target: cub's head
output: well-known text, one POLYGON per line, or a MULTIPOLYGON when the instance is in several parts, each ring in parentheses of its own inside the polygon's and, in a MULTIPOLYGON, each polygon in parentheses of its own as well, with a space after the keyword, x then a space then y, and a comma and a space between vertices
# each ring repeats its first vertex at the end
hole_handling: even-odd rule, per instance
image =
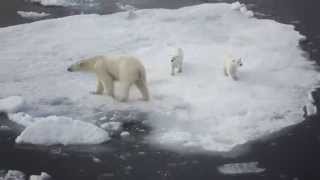
POLYGON ((240 67, 241 66, 243 65, 242 59, 240 58, 238 59, 234 59, 232 60, 232 64, 236 64, 235 65, 240 67))
POLYGON ((82 60, 78 62, 73 64, 67 68, 67 71, 71 72, 84 71, 88 71, 92 70, 91 65, 91 63, 87 60, 82 60))

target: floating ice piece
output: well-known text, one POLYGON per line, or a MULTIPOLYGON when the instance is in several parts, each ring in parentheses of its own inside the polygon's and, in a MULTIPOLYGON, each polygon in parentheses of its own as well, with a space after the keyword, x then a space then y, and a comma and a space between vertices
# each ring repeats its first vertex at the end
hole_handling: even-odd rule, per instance
POLYGON ((51 180, 51 176, 45 172, 41 172, 41 174, 39 175, 31 175, 29 178, 29 180, 51 180))
POLYGON ((258 166, 258 162, 249 162, 247 163, 235 163, 225 164, 219 167, 218 168, 219 172, 223 174, 234 175, 238 174, 259 173, 263 172, 266 170, 263 168, 256 167, 258 166))
POLYGON ((312 90, 308 93, 308 98, 310 102, 311 103, 315 103, 315 100, 313 96, 313 92, 316 91, 314 89, 312 90))
POLYGON ((50 15, 49 13, 41 12, 42 13, 30 11, 17 11, 17 14, 24 18, 29 19, 38 19, 46 17, 50 15))
POLYGON ((134 12, 138 9, 132 5, 121 3, 123 2, 117 2, 116 4, 119 9, 123 11, 127 11, 128 12, 127 19, 132 19, 138 16, 137 15, 137 14, 134 12))
POLYGON ((46 145, 63 144, 63 145, 82 144, 99 144, 109 140, 110 139, 108 133, 102 129, 90 123, 80 121, 65 117, 50 116, 48 117, 39 119, 33 124, 27 127, 16 139, 16 143, 25 143, 46 145))
POLYGON ((69 6, 76 5, 76 3, 69 0, 28 0, 31 2, 38 3, 44 6, 69 6))
POLYGON ((250 10, 244 13, 245 15, 245 16, 249 17, 253 17, 254 15, 253 11, 250 10))
POLYGON ((109 131, 111 132, 115 132, 120 131, 122 127, 122 123, 120 122, 107 122, 105 123, 100 126, 100 127, 109 132, 109 131))
POLYGON ((102 162, 101 159, 98 158, 94 156, 92 156, 92 161, 96 163, 101 163, 102 162))
POLYGON ((128 131, 125 131, 121 132, 120 136, 122 137, 126 137, 130 136, 130 133, 128 131))
POLYGON ((26 178, 25 174, 23 172, 16 170, 9 170, 5 176, 4 180, 25 180, 26 178))
POLYGON ((20 111, 22 107, 23 108, 25 104, 24 99, 20 96, 12 96, 2 99, 0 99, 0 111, 5 111, 10 113, 14 113, 20 111))
POLYGON ((0 131, 5 131, 10 130, 10 127, 6 126, 0 125, 0 131))
POLYGON ((307 116, 311 116, 316 114, 317 112, 317 107, 312 103, 307 103, 304 108, 305 108, 305 112, 307 116))
POLYGON ((116 5, 120 10, 127 11, 134 11, 138 9, 132 5, 126 4, 119 2, 117 2, 116 5))
POLYGON ((240 10, 240 8, 244 5, 242 4, 238 1, 235 2, 231 4, 231 9, 234 10, 240 10))
POLYGON ((243 14, 245 14, 248 10, 246 6, 242 6, 240 9, 240 12, 243 14))

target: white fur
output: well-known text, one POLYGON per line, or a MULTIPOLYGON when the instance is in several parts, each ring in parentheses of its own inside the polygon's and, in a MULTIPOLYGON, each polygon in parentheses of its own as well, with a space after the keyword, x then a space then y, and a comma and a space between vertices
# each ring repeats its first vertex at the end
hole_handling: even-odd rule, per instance
POLYGON ((183 69, 183 62, 184 54, 182 48, 175 48, 173 52, 173 55, 171 59, 171 75, 175 76, 176 71, 177 69, 179 73, 181 73, 183 69))
POLYGON ((230 76, 233 80, 238 80, 237 72, 239 67, 242 66, 242 62, 241 58, 237 59, 234 58, 228 55, 224 59, 224 73, 226 76, 230 76))
POLYGON ((95 94, 103 94, 103 92, 107 93, 109 96, 114 97, 114 81, 120 81, 121 91, 120 90, 121 97, 118 99, 121 101, 127 101, 129 94, 130 87, 135 84, 141 93, 144 100, 149 100, 149 94, 146 82, 146 74, 145 69, 141 62, 137 58, 130 56, 98 56, 91 58, 82 60, 79 62, 72 65, 68 68, 68 71, 86 71, 95 73, 97 77, 97 88, 95 94))

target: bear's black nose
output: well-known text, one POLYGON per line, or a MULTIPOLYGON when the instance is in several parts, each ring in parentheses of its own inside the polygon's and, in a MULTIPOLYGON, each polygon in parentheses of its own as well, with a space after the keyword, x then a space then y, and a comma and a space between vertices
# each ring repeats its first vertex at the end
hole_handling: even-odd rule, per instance
POLYGON ((71 68, 69 67, 67 70, 67 71, 72 72, 71 68))

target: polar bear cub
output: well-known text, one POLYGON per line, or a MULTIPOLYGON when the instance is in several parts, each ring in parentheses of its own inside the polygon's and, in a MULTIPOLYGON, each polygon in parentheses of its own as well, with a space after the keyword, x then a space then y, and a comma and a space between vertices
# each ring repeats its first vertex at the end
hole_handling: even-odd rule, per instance
POLYGON ((243 64, 241 58, 235 59, 237 58, 234 58, 229 55, 224 58, 224 72, 225 76, 229 76, 234 80, 238 80, 237 72, 239 67, 241 67, 243 64))
POLYGON ((85 71, 95 73, 97 78, 97 85, 95 94, 102 94, 105 92, 108 96, 114 97, 114 82, 119 81, 121 89, 120 94, 121 94, 120 101, 128 101, 130 87, 135 84, 143 96, 143 100, 148 101, 149 99, 149 92, 147 86, 145 69, 142 63, 137 58, 130 56, 121 55, 119 56, 97 56, 90 58, 82 60, 76 63, 71 65, 67 70, 71 72, 80 71, 85 71))
POLYGON ((171 75, 174 76, 176 72, 177 69, 179 74, 180 73, 182 72, 183 60, 184 56, 182 48, 175 48, 173 51, 173 55, 171 59, 171 75))

